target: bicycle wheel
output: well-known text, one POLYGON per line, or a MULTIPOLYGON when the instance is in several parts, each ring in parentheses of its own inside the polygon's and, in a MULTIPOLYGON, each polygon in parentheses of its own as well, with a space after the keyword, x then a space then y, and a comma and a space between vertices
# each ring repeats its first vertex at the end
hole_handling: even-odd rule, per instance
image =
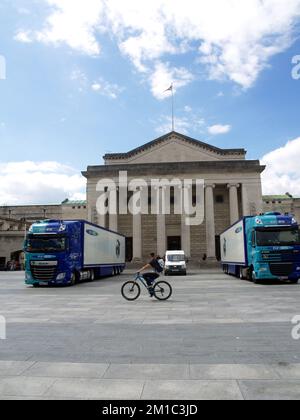
POLYGON ((139 284, 135 283, 137 282, 129 281, 124 284, 121 291, 124 298, 129 301, 135 301, 140 296, 141 290, 139 284))
POLYGON ((164 281, 160 281, 162 282, 157 282, 154 286, 154 295, 158 300, 165 301, 169 299, 172 295, 173 292, 170 284, 164 281))

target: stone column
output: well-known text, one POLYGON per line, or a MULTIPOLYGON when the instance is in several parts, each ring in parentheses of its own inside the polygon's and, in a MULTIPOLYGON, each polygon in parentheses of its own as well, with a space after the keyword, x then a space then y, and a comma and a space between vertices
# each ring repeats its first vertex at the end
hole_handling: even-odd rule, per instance
POLYGON ((166 189, 164 188, 160 190, 159 198, 159 202, 157 207, 158 211, 157 218, 157 253, 162 257, 163 257, 167 249, 166 238, 166 222, 165 207, 166 193, 166 189))
POLYGON ((96 223, 100 226, 106 228, 106 217, 107 216, 103 215, 98 214, 97 217, 98 222, 96 223))
POLYGON ((184 214, 182 215, 181 226, 182 246, 182 247, 185 252, 186 257, 189 258, 191 257, 191 230, 190 226, 186 225, 186 217, 188 217, 184 214))
POLYGON ((238 184, 228 184, 229 193, 230 207, 230 214, 231 226, 239 220, 239 213, 238 194, 238 188, 241 186, 238 184))
POLYGON ((142 215, 140 214, 136 214, 138 215, 133 215, 133 261, 139 262, 142 261, 142 215))
POLYGON ((205 188, 205 206, 206 228, 206 232, 207 252, 207 256, 208 260, 216 260, 215 239, 215 223, 214 200, 214 192, 215 184, 207 184, 205 188))
POLYGON ((115 189, 111 191, 111 195, 116 194, 116 196, 112 198, 116 201, 115 203, 116 205, 112 207, 116 207, 112 210, 114 210, 112 214, 109 214, 109 229, 115 232, 118 232, 118 190, 115 190, 115 189))

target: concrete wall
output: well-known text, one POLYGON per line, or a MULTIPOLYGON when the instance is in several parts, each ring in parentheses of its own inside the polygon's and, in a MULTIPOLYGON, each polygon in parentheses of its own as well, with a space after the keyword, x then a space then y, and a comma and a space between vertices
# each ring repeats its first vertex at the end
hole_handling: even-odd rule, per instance
POLYGON ((296 218, 299 223, 300 221, 300 199, 291 197, 274 198, 270 196, 271 197, 268 197, 264 198, 263 207, 264 212, 278 212, 283 213, 281 214, 287 213, 295 215, 296 218))
POLYGON ((20 251, 23 249, 24 236, 24 232, 18 232, 12 231, 14 232, 0 232, 0 258, 4 258, 6 259, 6 263, 11 260, 11 254, 15 252, 20 251))
POLYGON ((62 216, 62 210, 61 205, 49 205, 41 206, 39 205, 35 206, 32 205, 28 206, 0 206, 0 217, 2 216, 8 218, 15 219, 19 220, 24 218, 29 221, 33 221, 45 219, 60 219, 62 216))
POLYGON ((61 211, 63 220, 87 220, 88 218, 88 214, 87 205, 77 205, 71 206, 73 205, 68 205, 66 206, 62 205, 61 211))

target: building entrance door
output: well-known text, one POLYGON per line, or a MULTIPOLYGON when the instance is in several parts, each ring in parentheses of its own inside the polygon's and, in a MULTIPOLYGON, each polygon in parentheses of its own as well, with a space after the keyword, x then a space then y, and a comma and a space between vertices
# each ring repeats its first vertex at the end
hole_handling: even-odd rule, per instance
POLYGON ((216 236, 215 240, 216 246, 216 257, 217 261, 221 261, 221 247, 220 236, 216 236))
POLYGON ((167 242, 168 247, 168 251, 176 251, 181 250, 181 237, 179 236, 171 236, 173 237, 168 237, 167 242))
POLYGON ((0 257, 0 271, 5 270, 6 266, 6 258, 4 257, 0 257))
POLYGON ((133 238, 131 237, 127 237, 126 240, 126 260, 127 262, 131 262, 133 258, 133 238))

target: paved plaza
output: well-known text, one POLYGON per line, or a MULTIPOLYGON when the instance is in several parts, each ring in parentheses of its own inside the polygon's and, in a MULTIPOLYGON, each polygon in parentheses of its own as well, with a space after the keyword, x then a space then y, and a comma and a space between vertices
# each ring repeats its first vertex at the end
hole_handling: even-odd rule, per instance
POLYGON ((152 300, 143 292, 139 300, 132 303, 125 301, 120 294, 121 285, 133 275, 127 272, 118 278, 110 278, 69 288, 45 288, 33 289, 24 285, 22 273, 0 273, 0 315, 6 318, 7 340, 0 340, 0 399, 182 399, 300 399, 300 342, 292 339, 292 319, 300 313, 300 286, 278 283, 258 285, 226 276, 216 269, 191 273, 186 277, 168 277, 174 288, 173 298, 167 302, 152 300))

